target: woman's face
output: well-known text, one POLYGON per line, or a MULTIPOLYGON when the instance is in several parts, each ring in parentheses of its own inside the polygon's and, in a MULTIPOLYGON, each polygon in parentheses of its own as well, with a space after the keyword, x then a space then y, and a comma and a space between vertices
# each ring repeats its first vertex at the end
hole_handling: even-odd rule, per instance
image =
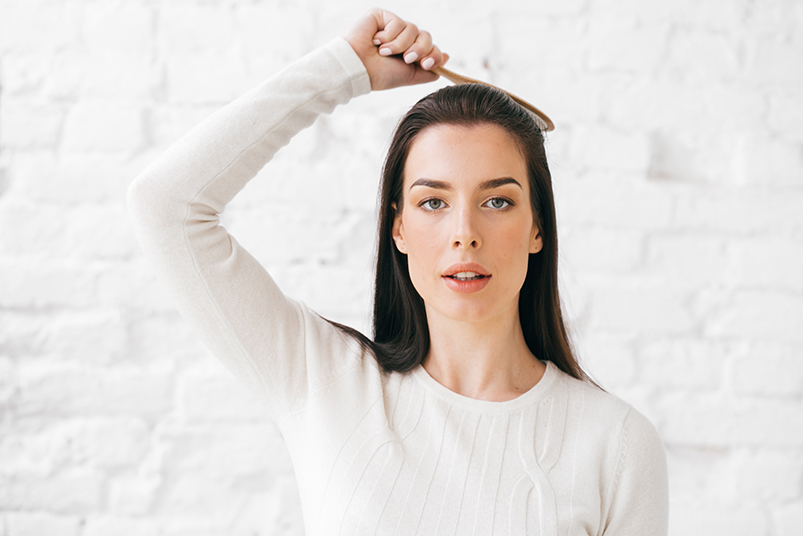
POLYGON ((518 314, 518 295, 526 277, 529 254, 540 251, 542 243, 530 206, 528 173, 525 162, 512 138, 502 128, 492 125, 471 126, 437 125, 423 130, 413 142, 404 168, 403 205, 394 222, 393 237, 399 251, 406 254, 412 283, 425 302, 428 315, 439 314, 454 320, 476 322, 490 319, 501 314, 518 314))

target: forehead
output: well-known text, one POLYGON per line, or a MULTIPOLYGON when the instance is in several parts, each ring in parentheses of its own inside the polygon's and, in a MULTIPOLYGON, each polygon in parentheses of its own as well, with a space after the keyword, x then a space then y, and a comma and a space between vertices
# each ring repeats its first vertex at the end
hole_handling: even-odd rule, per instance
POLYGON ((511 135, 499 126, 486 124, 470 126, 447 125, 443 124, 425 128, 413 141, 405 163, 404 184, 405 191, 416 179, 423 178, 447 181, 458 186, 462 185, 471 186, 489 179, 504 177, 515 177, 526 189, 527 179, 527 167, 518 145, 511 135))

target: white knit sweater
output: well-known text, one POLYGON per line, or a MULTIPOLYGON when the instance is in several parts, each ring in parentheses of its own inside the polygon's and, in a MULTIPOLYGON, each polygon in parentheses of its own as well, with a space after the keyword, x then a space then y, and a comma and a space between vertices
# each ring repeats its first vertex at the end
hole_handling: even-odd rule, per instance
POLYGON ((651 423, 626 402, 569 376, 548 361, 545 375, 530 391, 506 402, 478 401, 448 390, 419 367, 409 374, 384 374, 370 354, 301 304, 283 295, 261 265, 218 222, 227 204, 293 135, 339 105, 371 90, 368 76, 358 57, 344 40, 338 39, 299 60, 207 119, 175 144, 134 181, 128 191, 129 212, 143 250, 173 292, 179 308, 216 356, 250 389, 265 400, 288 445, 296 471, 307 533, 313 535, 447 535, 664 535, 667 531, 668 503, 666 459, 663 444, 651 423))

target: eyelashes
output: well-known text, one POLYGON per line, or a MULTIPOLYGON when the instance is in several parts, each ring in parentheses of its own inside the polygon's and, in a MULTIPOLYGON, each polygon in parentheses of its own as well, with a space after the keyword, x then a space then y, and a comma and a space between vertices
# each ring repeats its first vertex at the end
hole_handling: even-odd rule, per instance
MULTIPOLYGON (((508 198, 501 196, 495 196, 486 201, 482 206, 486 206, 496 211, 503 211, 516 205, 514 202, 508 198)), ((436 197, 424 199, 417 205, 422 209, 429 212, 437 212, 447 206, 445 202, 441 199, 436 197)))
POLYGON ((418 205, 422 208, 429 211, 436 211, 446 205, 441 199, 435 198, 431 198, 425 200, 418 205))

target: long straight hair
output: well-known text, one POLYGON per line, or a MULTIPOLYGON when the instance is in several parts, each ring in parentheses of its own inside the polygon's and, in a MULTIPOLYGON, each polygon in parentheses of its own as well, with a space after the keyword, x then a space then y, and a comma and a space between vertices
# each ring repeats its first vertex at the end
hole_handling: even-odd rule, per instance
POLYGON ((412 284, 408 269, 407 256, 398 251, 391 234, 396 213, 393 206, 402 208, 405 162, 415 138, 429 127, 443 124, 461 126, 495 125, 507 132, 515 142, 526 163, 530 188, 530 200, 533 217, 542 237, 543 247, 538 253, 529 255, 527 274, 519 295, 519 316, 525 341, 530 351, 539 359, 553 362, 559 369, 575 378, 597 385, 582 369, 575 358, 563 320, 558 290, 558 251, 556 221, 550 171, 547 164, 542 131, 529 113, 500 90, 479 84, 464 84, 445 87, 419 100, 401 120, 394 133, 382 171, 381 192, 373 313, 373 341, 352 328, 332 322, 338 328, 356 338, 364 348, 372 353, 385 371, 407 372, 422 364, 430 348, 430 338, 424 302, 412 284))

